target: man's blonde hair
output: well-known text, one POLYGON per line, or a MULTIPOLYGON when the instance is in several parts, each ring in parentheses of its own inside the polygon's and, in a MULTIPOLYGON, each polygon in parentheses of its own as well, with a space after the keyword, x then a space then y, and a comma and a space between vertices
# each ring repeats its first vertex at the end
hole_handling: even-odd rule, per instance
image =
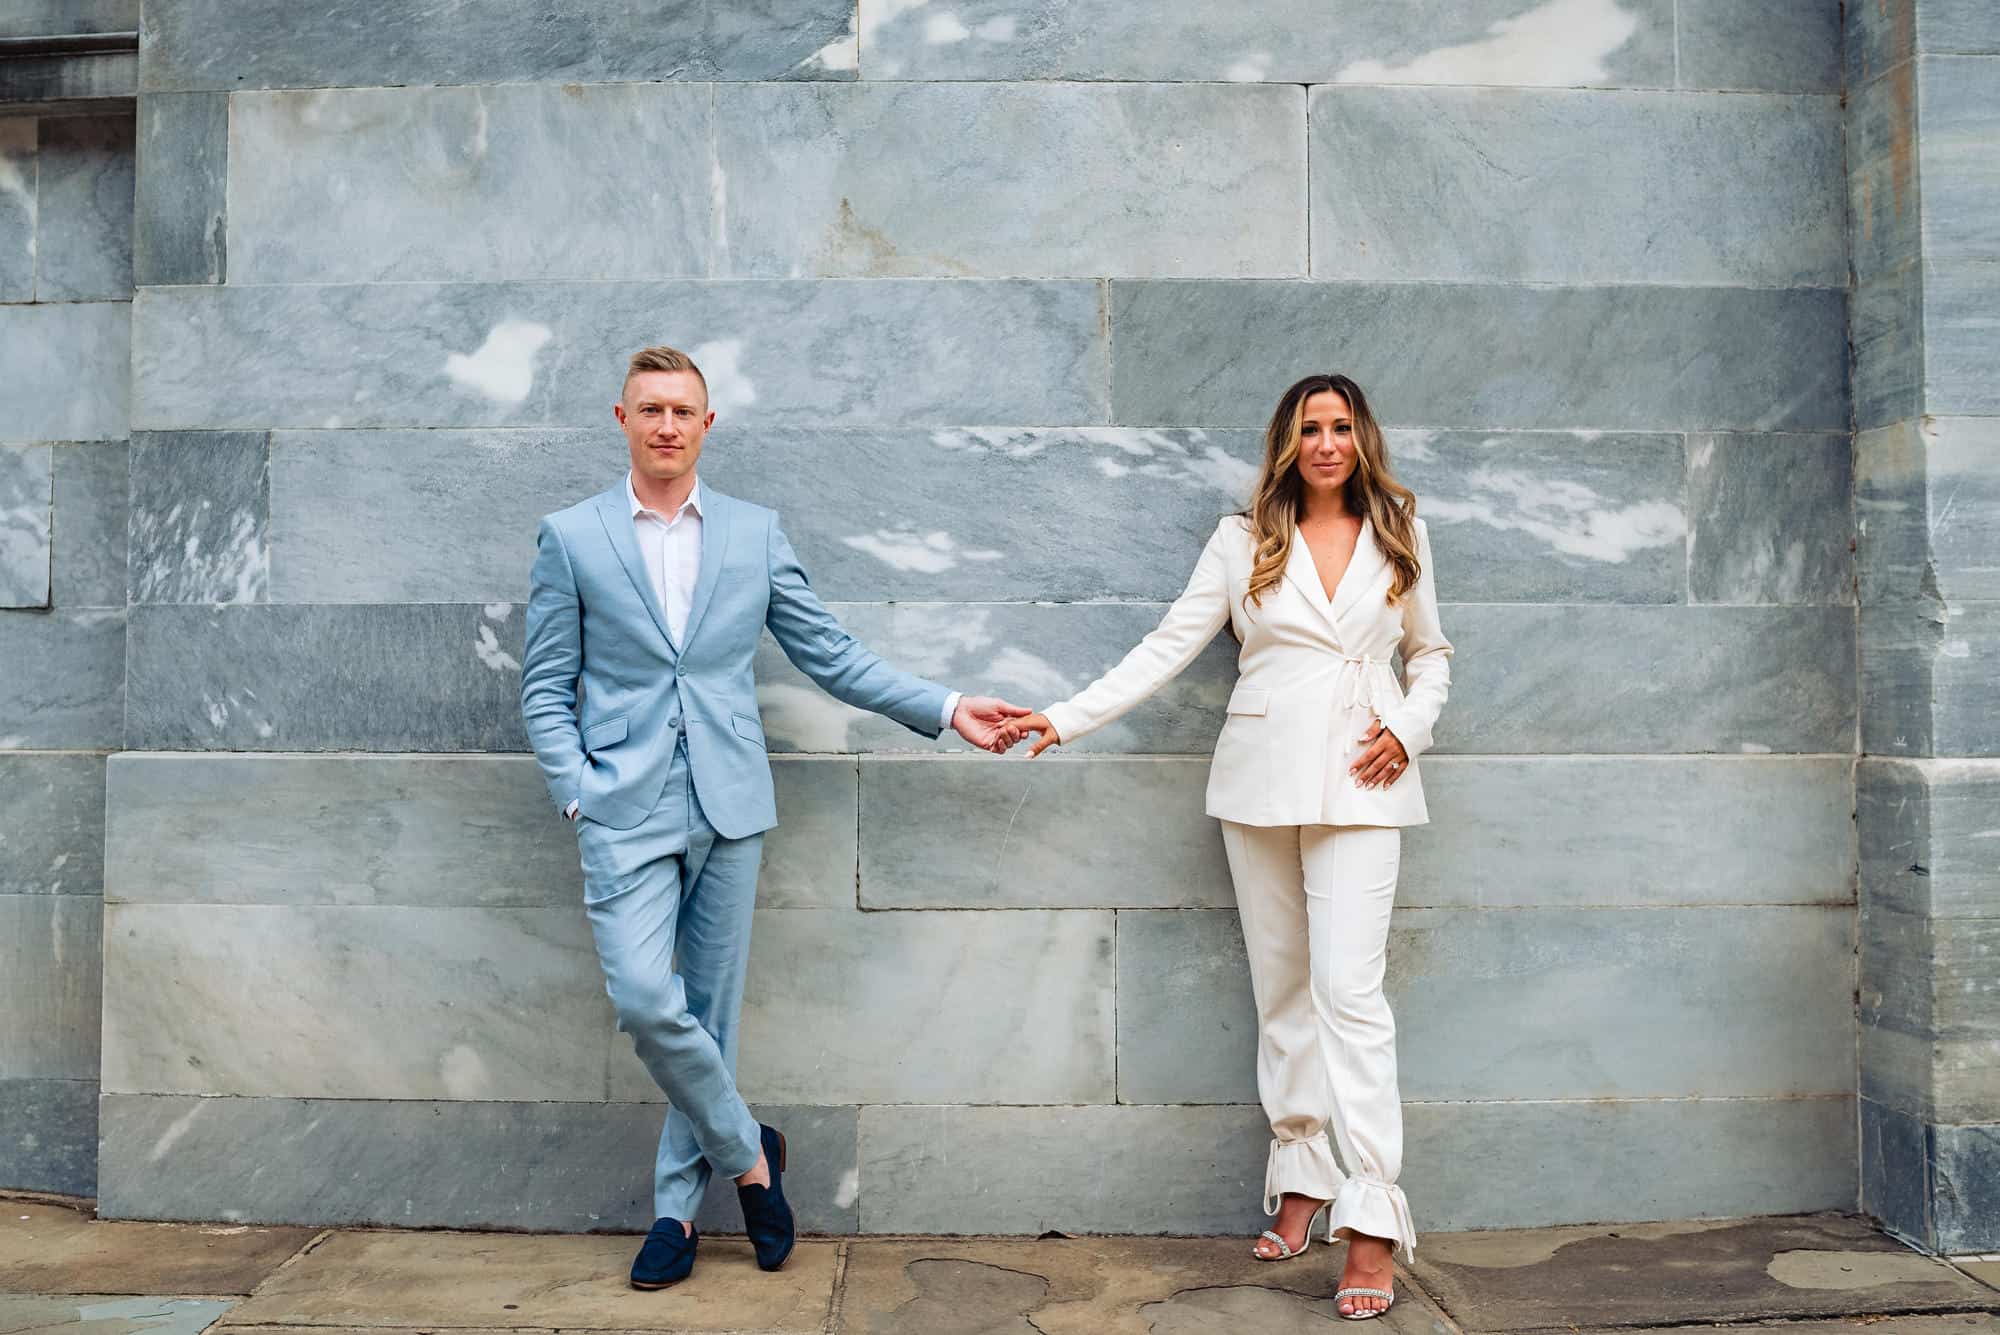
POLYGON ((707 382, 699 367, 687 353, 669 346, 658 345, 641 349, 631 356, 621 396, 635 375, 647 372, 691 372, 701 382, 706 399, 708 392, 707 382))

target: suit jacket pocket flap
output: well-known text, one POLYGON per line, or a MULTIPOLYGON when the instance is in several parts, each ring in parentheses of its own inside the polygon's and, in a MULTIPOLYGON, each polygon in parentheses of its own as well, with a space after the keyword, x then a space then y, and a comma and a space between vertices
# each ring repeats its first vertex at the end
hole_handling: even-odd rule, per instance
POLYGON ((752 742, 763 743, 764 739, 760 724, 756 719, 740 714, 731 714, 732 726, 738 735, 752 742))
POLYGON ((1234 715, 1265 715, 1267 711, 1270 691, 1266 688, 1243 687, 1239 686, 1233 692, 1228 702, 1227 713, 1234 715))
POLYGON ((594 724, 583 731, 582 740, 585 751, 593 751, 625 740, 628 735, 628 719, 621 717, 594 724))

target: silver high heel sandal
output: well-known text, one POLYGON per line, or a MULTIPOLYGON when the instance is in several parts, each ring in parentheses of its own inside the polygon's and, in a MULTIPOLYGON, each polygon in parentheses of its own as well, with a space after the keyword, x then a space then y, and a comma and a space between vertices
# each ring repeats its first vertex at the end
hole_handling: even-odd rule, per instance
POLYGON ((1309 1219, 1303 1242, 1295 1253, 1284 1237, 1274 1230, 1263 1230, 1259 1236, 1260 1240, 1269 1240, 1277 1245, 1278 1254, 1274 1256, 1262 1254, 1253 1244, 1252 1254, 1255 1259, 1267 1262, 1281 1261, 1304 1255, 1310 1249, 1314 1228, 1322 1216, 1331 1209, 1332 1201, 1327 1201, 1315 1210, 1309 1219))
POLYGON ((1340 1314, 1343 1320, 1354 1321, 1372 1320, 1385 1316, 1395 1303, 1397 1297, 1392 1291, 1367 1287, 1350 1287, 1337 1290, 1334 1296, 1337 1305, 1342 1298, 1357 1297, 1374 1297, 1388 1300, 1382 1309, 1363 1310, 1340 1314))

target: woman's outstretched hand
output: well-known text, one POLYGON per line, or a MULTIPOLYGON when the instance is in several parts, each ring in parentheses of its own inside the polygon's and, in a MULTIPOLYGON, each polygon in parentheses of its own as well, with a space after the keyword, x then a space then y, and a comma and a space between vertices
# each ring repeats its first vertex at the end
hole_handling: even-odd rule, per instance
POLYGON ((1037 739, 1030 748, 1028 756, 1033 758, 1049 748, 1060 744, 1061 740, 1044 714, 1037 712, 1021 717, 1009 719, 1001 725, 1009 747, 1029 734, 1038 734, 1037 739))
POLYGON ((1400 741, 1383 724, 1380 719, 1374 719, 1360 740, 1367 749, 1350 767, 1350 773, 1361 788, 1387 787, 1395 783, 1407 769, 1408 755, 1400 741))

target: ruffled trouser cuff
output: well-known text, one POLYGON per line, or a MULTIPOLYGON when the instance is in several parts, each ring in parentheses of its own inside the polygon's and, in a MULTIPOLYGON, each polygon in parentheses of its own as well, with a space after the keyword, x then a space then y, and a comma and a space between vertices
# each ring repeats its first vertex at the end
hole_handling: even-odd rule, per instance
POLYGON ((1323 1133, 1313 1139, 1294 1141, 1272 1140, 1268 1157, 1263 1206, 1266 1215, 1277 1215, 1282 1194, 1298 1194, 1321 1200, 1334 1200, 1345 1179, 1335 1160, 1328 1138, 1323 1133))
POLYGON ((1266 1215, 1276 1215, 1282 1194, 1295 1194, 1332 1202, 1327 1233, 1330 1242, 1343 1230, 1391 1240, 1403 1260, 1414 1256, 1416 1234, 1405 1195, 1399 1186, 1364 1176, 1347 1177, 1339 1168, 1325 1134, 1303 1141, 1272 1140, 1267 1163, 1263 1205, 1266 1215))
POLYGON ((1400 1258, 1406 1261, 1414 1256, 1416 1236, 1405 1194, 1399 1186, 1363 1176, 1352 1176, 1347 1179, 1334 1199, 1329 1228, 1330 1237, 1343 1230, 1392 1240, 1400 1258))

